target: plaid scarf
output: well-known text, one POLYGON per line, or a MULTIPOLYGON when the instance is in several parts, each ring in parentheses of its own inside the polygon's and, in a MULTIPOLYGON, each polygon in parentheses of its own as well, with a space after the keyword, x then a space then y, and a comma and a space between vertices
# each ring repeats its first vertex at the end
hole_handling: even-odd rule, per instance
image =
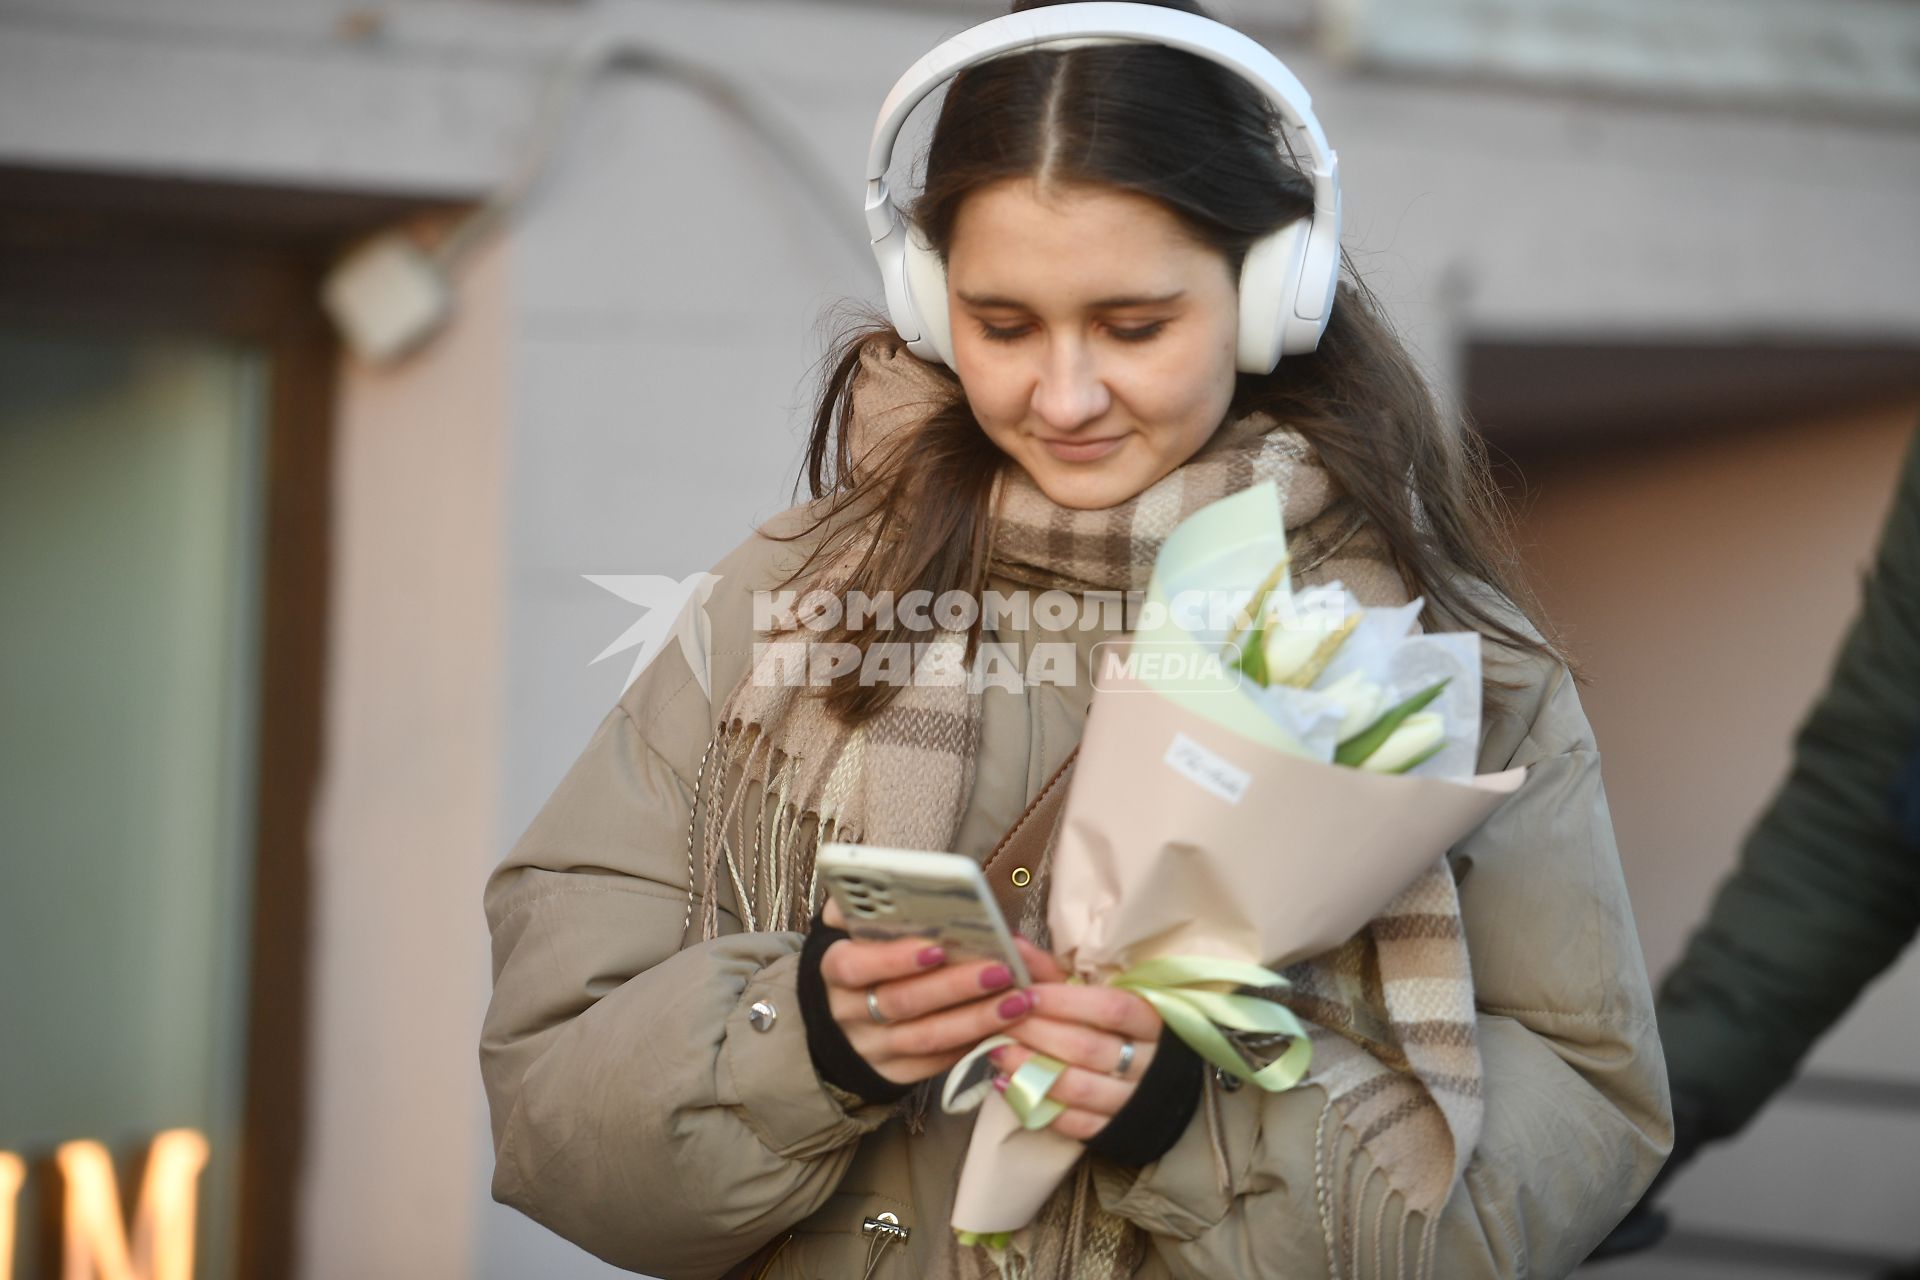
MULTIPOLYGON (((1316 1154, 1315 1204, 1336 1275, 1355 1274, 1361 1254, 1380 1258, 1388 1196, 1369 1225, 1356 1219, 1374 1177, 1399 1194, 1395 1230, 1402 1272, 1430 1276, 1437 1216, 1478 1140, 1483 1111, 1472 982, 1453 877, 1443 859, 1381 911, 1360 934, 1335 951, 1292 966, 1286 1002, 1315 1026, 1315 1062, 1307 1081, 1328 1093, 1316 1154), (1407 1213, 1425 1217, 1417 1239, 1407 1240, 1407 1213)), ((973 786, 981 701, 964 683, 910 683, 866 723, 849 728, 785 673, 772 645, 725 700, 697 782, 689 873, 700 886, 701 937, 716 936, 721 880, 730 883, 746 930, 804 930, 819 899, 811 864, 818 844, 838 840, 937 850, 950 848, 973 786)), ((1271 479, 1281 491, 1297 582, 1342 580, 1365 604, 1405 602, 1405 586, 1358 511, 1297 432, 1254 414, 1226 424, 1199 454, 1137 496, 1108 510, 1057 507, 1019 467, 1007 466, 996 484, 989 568, 1002 578, 1041 590, 1116 591, 1143 588, 1162 541, 1186 516, 1218 498, 1271 479)), ((1024 1234, 1023 1253, 1034 1276, 1131 1277, 1145 1250, 1138 1230, 1099 1209, 1085 1161, 1024 1234)), ((952 401, 954 386, 896 345, 874 342, 864 354, 854 393, 858 451, 924 421, 930 408, 952 401)), ((857 536, 825 561, 811 584, 835 591, 865 547, 857 536)), ((1217 1176, 1229 1192, 1216 1084, 1210 1080, 1205 1105, 1217 1176)), ((961 667, 965 635, 937 630, 923 661, 961 667)), ((947 1252, 942 1275, 978 1269, 978 1251, 947 1252)))

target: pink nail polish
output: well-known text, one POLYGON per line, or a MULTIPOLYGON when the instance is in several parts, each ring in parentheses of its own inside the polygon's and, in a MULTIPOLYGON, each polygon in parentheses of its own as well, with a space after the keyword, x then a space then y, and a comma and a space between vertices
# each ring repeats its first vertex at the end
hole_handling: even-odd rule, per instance
POLYGON ((992 990, 1008 986, 1013 982, 1013 976, 1009 968, 1003 965, 995 964, 981 971, 979 981, 983 989, 992 990))
POLYGON ((997 1066, 1006 1050, 1007 1046, 1003 1045, 992 1050, 985 1056, 997 1066))
POLYGON ((995 1089, 1003 1093, 1009 1088, 1009 1080, 1004 1076, 996 1075, 993 1080, 993 1084, 995 1089))
POLYGON ((944 949, 938 946, 930 946, 920 951, 916 956, 916 961, 919 966, 925 968, 934 967, 945 963, 947 957, 944 949))
POLYGON ((998 1007, 998 1013, 1001 1018, 1009 1020, 1022 1016, 1031 1008, 1030 996, 1023 992, 1016 992, 1003 1000, 998 1007))

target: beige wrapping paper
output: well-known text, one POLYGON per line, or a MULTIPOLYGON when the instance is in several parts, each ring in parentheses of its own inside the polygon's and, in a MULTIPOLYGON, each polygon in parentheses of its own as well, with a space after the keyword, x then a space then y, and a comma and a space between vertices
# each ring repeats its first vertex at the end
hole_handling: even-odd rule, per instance
MULTIPOLYGON (((1157 955, 1221 957, 1279 967, 1332 949, 1350 938, 1437 859, 1486 819, 1524 780, 1523 768, 1461 781, 1375 774, 1307 759, 1249 740, 1123 675, 1104 677, 1088 721, 1050 868, 1049 922, 1054 946, 1072 970, 1091 982, 1157 955)), ((1047 1129, 1027 1131, 1001 1096, 993 1092, 981 1106, 958 1186, 952 1222, 957 1231, 1013 1232, 1027 1225, 1085 1148, 1047 1129)))

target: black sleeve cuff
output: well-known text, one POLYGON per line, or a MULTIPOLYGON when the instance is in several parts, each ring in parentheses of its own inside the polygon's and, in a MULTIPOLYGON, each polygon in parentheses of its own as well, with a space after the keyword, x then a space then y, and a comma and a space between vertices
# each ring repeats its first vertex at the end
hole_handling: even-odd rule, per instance
POLYGON ((832 1015, 820 966, 825 951, 835 942, 849 936, 845 931, 828 926, 816 915, 801 951, 797 981, 797 995, 806 1031, 807 1048, 816 1073, 824 1081, 871 1103, 892 1103, 906 1096, 912 1084, 897 1084, 878 1074, 852 1047, 832 1015))
POLYGON ((1168 1028, 1163 1028, 1155 1053, 1132 1096, 1087 1145, 1088 1151, 1112 1162, 1137 1168, 1153 1162, 1171 1148, 1184 1132, 1199 1106, 1206 1062, 1168 1028))

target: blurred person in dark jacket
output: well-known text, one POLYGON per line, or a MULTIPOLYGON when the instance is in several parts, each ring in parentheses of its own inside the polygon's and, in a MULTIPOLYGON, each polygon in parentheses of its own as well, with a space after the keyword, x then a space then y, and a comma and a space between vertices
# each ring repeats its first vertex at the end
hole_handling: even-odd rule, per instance
MULTIPOLYGON (((1809 1050, 1873 979, 1891 965, 1920 929, 1920 435, 1915 435, 1857 613, 1826 688, 1797 735, 1791 772, 1745 843, 1738 863, 1659 991, 1657 1017, 1669 1073, 1676 1127, 1675 1148, 1659 1179, 1592 1257, 1602 1258, 1647 1247, 1664 1235, 1666 1220, 1654 1203, 1668 1179, 1705 1145, 1737 1134, 1795 1073, 1809 1050)), ((1890 1274, 1887 1280, 1920 1280, 1918 1263, 1890 1274)))

